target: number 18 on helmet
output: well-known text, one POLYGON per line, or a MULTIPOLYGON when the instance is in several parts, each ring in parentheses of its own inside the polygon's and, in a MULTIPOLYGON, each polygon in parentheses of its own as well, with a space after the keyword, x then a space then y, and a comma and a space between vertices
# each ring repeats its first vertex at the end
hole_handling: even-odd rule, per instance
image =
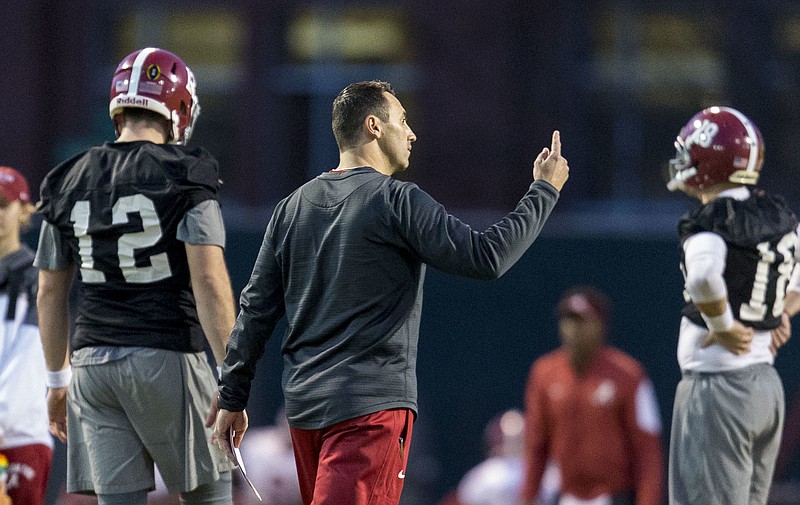
POLYGON ((739 111, 727 107, 714 106, 705 109, 693 116, 681 130, 675 142, 676 155, 669 163, 669 181, 666 187, 671 191, 693 189, 703 190, 720 183, 753 184, 757 183, 764 160, 764 144, 762 136, 755 124, 739 111))

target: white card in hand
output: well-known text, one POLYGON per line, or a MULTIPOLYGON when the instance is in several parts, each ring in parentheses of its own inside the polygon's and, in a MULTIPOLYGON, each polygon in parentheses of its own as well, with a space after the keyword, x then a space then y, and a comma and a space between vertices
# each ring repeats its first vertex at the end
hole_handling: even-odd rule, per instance
POLYGON ((233 462, 240 470, 242 475, 260 502, 263 500, 260 494, 257 490, 252 482, 247 475, 245 466, 239 448, 234 446, 233 435, 233 429, 228 429, 228 441, 231 454, 233 454, 233 462))

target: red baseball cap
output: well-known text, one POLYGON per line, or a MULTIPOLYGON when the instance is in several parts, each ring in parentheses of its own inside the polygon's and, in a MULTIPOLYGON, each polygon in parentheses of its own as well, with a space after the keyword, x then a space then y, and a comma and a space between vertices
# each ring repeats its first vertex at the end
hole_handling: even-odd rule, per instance
POLYGON ((580 286, 564 292, 556 310, 557 317, 563 317, 571 315, 575 315, 586 318, 595 318, 600 320, 603 324, 607 324, 611 315, 611 302, 605 294, 590 286, 580 286))
POLYGON ((24 203, 30 203, 30 195, 28 183, 24 176, 15 169, 5 166, 0 166, 0 196, 9 203, 18 200, 24 203))

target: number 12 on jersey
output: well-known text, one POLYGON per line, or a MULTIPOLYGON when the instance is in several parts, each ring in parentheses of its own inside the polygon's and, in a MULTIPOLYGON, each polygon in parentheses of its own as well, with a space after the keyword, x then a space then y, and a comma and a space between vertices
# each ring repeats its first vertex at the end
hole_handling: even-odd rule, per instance
MULTIPOLYGON (((170 277, 172 274, 166 251, 149 256, 149 266, 136 266, 134 251, 155 245, 162 237, 162 229, 153 201, 142 194, 136 194, 119 198, 112 208, 112 225, 123 225, 129 223, 129 214, 138 214, 142 220, 142 231, 124 233, 118 238, 116 246, 120 269, 126 282, 131 283, 151 283, 170 277)), ((78 240, 79 255, 81 260, 80 268, 82 281, 88 283, 102 283, 107 281, 105 273, 95 268, 93 237, 89 230, 91 210, 90 202, 86 200, 75 201, 70 217, 75 235, 78 240)))

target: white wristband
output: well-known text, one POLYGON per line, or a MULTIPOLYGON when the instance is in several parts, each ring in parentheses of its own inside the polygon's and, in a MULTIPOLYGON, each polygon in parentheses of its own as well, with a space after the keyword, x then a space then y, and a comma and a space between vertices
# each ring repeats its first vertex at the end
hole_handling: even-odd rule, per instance
POLYGON ((702 316, 710 331, 724 332, 729 331, 734 325, 734 316, 730 304, 728 304, 725 311, 720 315, 711 317, 701 313, 702 316))
POLYGON ((48 371, 47 376, 46 383, 48 388, 60 388, 67 387, 71 381, 72 375, 72 371, 70 366, 67 367, 59 371, 48 371))

